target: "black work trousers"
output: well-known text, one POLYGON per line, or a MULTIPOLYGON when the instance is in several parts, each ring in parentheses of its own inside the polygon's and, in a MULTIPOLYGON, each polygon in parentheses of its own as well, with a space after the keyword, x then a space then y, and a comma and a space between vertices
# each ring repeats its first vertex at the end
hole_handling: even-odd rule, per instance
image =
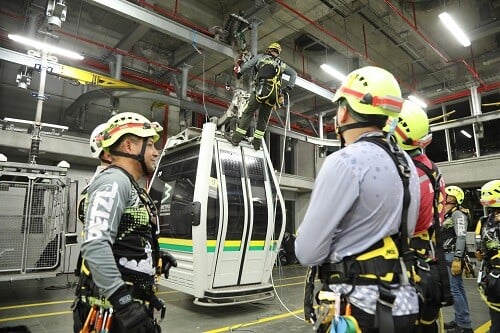
POLYGON ((249 103, 243 112, 241 118, 239 122, 238 128, 247 131, 253 116, 257 109, 259 109, 259 113, 257 122, 256 129, 261 132, 265 132, 272 109, 272 106, 265 103, 259 103, 256 99, 255 93, 252 93, 249 99, 249 103))

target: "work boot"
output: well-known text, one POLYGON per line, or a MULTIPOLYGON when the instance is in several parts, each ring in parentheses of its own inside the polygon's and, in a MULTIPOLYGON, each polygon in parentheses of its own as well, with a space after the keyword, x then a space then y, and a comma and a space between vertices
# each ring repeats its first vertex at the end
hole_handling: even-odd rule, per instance
POLYGON ((243 139, 243 135, 237 132, 234 132, 232 136, 228 133, 227 133, 223 136, 234 146, 238 146, 242 139, 243 139))
POLYGON ((451 329, 455 329, 457 326, 456 322, 452 320, 452 321, 444 323, 444 329, 448 329, 447 330, 451 329))
POLYGON ((253 146, 256 151, 260 150, 262 141, 263 140, 254 138, 252 142, 253 146))

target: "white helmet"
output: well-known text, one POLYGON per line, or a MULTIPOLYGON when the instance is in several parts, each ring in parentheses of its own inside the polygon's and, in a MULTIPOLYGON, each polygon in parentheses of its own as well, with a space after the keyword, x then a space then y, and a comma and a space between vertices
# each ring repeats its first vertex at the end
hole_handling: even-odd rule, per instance
POLYGON ((102 123, 97 126, 92 132, 90 136, 90 147, 91 153, 93 158, 99 158, 103 150, 102 146, 100 144, 98 145, 96 138, 98 137, 100 133, 104 131, 107 127, 107 123, 102 123))

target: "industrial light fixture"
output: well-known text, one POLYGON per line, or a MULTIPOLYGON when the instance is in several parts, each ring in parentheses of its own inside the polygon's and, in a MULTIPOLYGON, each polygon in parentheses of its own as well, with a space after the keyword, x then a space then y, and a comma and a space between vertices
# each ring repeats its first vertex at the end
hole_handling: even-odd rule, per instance
MULTIPOLYGON (((306 80, 298 76, 297 77, 295 83, 295 85, 314 93, 327 99, 331 101, 333 98, 334 94, 333 92, 318 85, 312 82, 306 80)), ((283 74, 282 77, 284 80, 289 81, 290 78, 287 74, 283 74)))
POLYGON ((27 89, 30 86, 32 77, 33 68, 26 66, 21 66, 18 70, 16 77, 16 82, 18 87, 23 89, 27 89))
MULTIPOLYGON (((23 132, 32 133, 35 122, 27 120, 14 118, 4 117, 2 123, 1 129, 6 130, 19 132, 23 132)), ((69 129, 67 126, 45 123, 40 123, 40 133, 48 135, 56 136, 60 136, 69 129)))
POLYGON ((465 136, 470 139, 471 138, 472 138, 471 134, 464 130, 459 131, 465 136))
POLYGON ((8 34, 9 39, 10 39, 25 45, 41 51, 44 51, 49 54, 55 54, 66 57, 78 60, 83 60, 84 58, 83 56, 75 52, 55 46, 45 43, 44 43, 31 39, 18 35, 12 34, 8 34))
POLYGON ((422 108, 426 108, 427 106, 427 104, 420 98, 414 95, 410 95, 409 94, 408 99, 416 104, 422 108))
POLYGON ((61 28, 61 23, 66 20, 67 11, 67 7, 64 0, 48 0, 46 8, 46 12, 47 22, 50 28, 61 28))
POLYGON ((444 25, 453 35, 464 47, 467 47, 471 45, 471 43, 469 39, 455 21, 447 12, 442 12, 439 16, 444 25))
POLYGON ((321 69, 333 77, 341 81, 343 81, 346 79, 346 75, 345 75, 339 71, 332 67, 326 64, 322 64, 320 67, 321 69))

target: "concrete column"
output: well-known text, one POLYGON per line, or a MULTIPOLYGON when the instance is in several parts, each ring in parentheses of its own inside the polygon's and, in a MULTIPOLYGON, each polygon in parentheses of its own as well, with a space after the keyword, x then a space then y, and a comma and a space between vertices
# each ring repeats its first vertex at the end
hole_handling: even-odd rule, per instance
POLYGON ((121 72, 122 68, 123 56, 120 54, 116 54, 115 57, 116 60, 114 68, 113 77, 118 80, 121 80, 121 72))
MULTIPOLYGON (((475 85, 470 88, 471 95, 470 99, 471 111, 471 116, 477 116, 482 113, 481 108, 480 101, 480 97, 477 90, 478 85, 475 85)), ((479 139, 482 135, 483 130, 482 123, 473 123, 473 135, 475 147, 476 157, 478 157, 481 155, 480 148, 479 139)))
POLYGON ((183 64, 181 67, 182 74, 181 93, 181 98, 183 99, 187 99, 187 89, 188 77, 189 71, 193 66, 187 64, 183 64))
MULTIPOLYGON (((447 159, 448 161, 452 161, 451 146, 450 141, 449 130, 447 129, 445 129, 445 136, 447 155, 447 159)), ((442 104, 442 113, 444 117, 444 121, 447 121, 446 108, 444 104, 442 104)))

